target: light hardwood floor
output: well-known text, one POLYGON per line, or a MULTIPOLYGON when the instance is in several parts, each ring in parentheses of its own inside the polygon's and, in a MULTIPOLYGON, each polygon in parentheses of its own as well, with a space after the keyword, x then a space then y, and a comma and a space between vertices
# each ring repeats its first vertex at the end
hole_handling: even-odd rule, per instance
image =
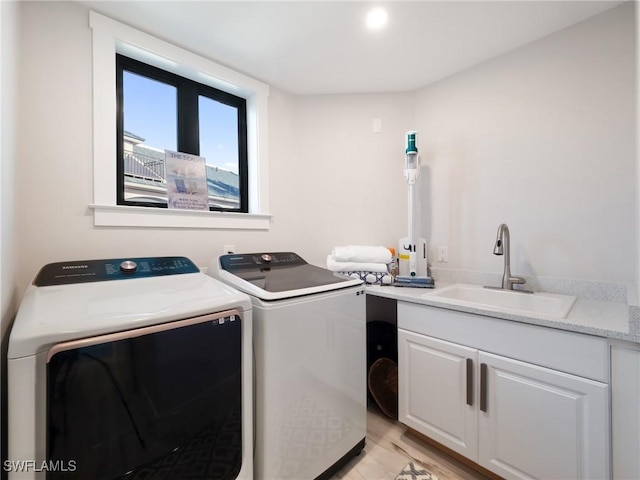
POLYGON ((368 407, 366 445, 362 453, 334 475, 331 480, 393 480, 409 461, 417 461, 425 467, 440 480, 452 480, 456 479, 471 480, 488 480, 486 477, 462 464, 453 458, 421 440, 409 431, 404 425, 385 416, 375 404, 368 407))

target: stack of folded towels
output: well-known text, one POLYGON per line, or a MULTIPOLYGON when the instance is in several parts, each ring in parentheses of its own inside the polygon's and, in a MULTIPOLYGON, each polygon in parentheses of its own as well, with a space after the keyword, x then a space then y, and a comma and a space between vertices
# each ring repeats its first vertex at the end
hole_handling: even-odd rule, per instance
POLYGON ((391 283, 391 276, 389 273, 389 266, 392 262, 393 258, 391 250, 382 246, 373 246, 351 245, 335 247, 330 255, 327 256, 327 268, 332 271, 344 273, 356 278, 360 278, 367 283, 374 284, 391 283))

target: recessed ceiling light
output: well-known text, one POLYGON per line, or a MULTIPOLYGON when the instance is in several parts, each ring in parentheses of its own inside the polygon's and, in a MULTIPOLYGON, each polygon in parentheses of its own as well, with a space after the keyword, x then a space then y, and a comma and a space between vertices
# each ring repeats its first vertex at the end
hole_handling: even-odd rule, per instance
POLYGON ((376 30, 382 29, 386 25, 388 20, 388 16, 387 12, 384 8, 380 7, 376 7, 368 12, 366 19, 366 24, 369 29, 376 30))

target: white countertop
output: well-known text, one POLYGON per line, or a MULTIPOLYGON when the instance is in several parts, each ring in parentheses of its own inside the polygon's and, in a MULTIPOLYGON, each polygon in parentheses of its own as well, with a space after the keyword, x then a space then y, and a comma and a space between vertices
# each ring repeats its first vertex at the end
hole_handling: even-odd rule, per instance
POLYGON ((557 320, 542 319, 531 315, 526 315, 498 312, 488 307, 475 307, 445 303, 430 294, 449 285, 445 283, 437 283, 435 289, 371 285, 366 287, 366 294, 429 306, 464 312, 536 325, 610 338, 619 339, 640 343, 640 309, 633 307, 621 302, 612 302, 577 298, 566 318, 557 320))

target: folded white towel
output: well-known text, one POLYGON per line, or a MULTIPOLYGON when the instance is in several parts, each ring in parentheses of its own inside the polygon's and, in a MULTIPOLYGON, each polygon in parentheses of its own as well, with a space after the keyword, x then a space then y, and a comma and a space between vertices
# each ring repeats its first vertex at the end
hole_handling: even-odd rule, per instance
POLYGON ((387 273, 388 271, 387 265, 383 263, 367 262, 339 262, 331 255, 327 255, 327 269, 337 272, 350 272, 355 271, 378 272, 387 273))
POLYGON ((368 246, 353 245, 349 246, 341 246, 335 247, 332 253, 335 260, 341 262, 353 262, 376 263, 387 264, 392 261, 392 256, 390 250, 383 246, 368 246))

